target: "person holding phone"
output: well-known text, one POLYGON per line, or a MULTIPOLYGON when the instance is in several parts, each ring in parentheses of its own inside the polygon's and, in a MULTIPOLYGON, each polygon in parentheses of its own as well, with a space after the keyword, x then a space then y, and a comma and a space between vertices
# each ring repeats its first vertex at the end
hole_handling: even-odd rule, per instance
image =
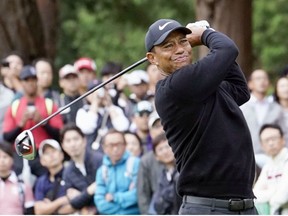
MULTIPOLYGON (((21 132, 30 128, 44 119, 49 115, 57 111, 58 107, 55 105, 51 99, 40 97, 37 92, 37 81, 36 72, 34 67, 28 65, 21 70, 19 78, 23 87, 23 91, 24 95, 20 99, 14 100, 7 110, 5 114, 3 128, 3 139, 13 144, 16 138, 21 132)), ((62 118, 58 115, 48 121, 45 125, 41 126, 32 131, 35 140, 37 150, 40 144, 43 140, 51 138, 59 140, 59 132, 63 125, 62 118)), ((41 175, 45 170, 40 164, 38 155, 35 160, 29 162, 31 169, 32 173, 37 176, 41 175)))

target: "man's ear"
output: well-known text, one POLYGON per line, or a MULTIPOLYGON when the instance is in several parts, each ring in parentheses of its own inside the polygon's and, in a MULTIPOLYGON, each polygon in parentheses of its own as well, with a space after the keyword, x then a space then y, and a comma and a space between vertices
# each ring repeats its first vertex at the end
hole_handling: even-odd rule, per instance
POLYGON ((151 52, 148 52, 147 51, 146 56, 148 60, 151 64, 158 65, 157 60, 155 56, 155 53, 151 52))

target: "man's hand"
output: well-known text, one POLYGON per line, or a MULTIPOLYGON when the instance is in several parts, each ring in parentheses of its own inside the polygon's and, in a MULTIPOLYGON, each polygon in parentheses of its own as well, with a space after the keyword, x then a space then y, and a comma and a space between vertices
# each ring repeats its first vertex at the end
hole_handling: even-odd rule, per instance
POLYGON ((113 201, 114 198, 112 194, 108 193, 105 195, 105 200, 109 202, 113 201))
POLYGON ((205 20, 201 20, 203 21, 198 21, 194 23, 191 23, 187 24, 186 28, 188 28, 193 32, 187 35, 186 36, 188 40, 192 47, 200 45, 202 45, 202 43, 201 38, 204 31, 210 27, 209 23, 205 20))

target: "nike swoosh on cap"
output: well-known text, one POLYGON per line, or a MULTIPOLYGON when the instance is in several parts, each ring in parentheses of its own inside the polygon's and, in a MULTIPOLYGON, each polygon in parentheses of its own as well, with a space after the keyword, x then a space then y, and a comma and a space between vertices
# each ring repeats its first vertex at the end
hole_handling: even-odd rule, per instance
POLYGON ((170 21, 166 23, 161 26, 160 24, 159 26, 159 30, 161 31, 169 24, 173 22, 171 21, 170 21))

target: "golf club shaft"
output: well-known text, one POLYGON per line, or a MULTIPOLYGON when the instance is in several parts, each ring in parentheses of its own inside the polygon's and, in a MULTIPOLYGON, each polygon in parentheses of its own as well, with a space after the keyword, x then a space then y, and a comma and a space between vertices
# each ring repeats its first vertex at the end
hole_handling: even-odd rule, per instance
POLYGON ((66 105, 59 109, 55 112, 35 125, 29 129, 31 131, 43 124, 50 120, 52 118, 60 113, 78 101, 84 98, 100 88, 104 86, 117 78, 121 76, 132 69, 145 62, 146 60, 147 62, 147 57, 144 57, 144 58, 140 60, 123 70, 113 76, 109 79, 102 83, 96 86, 92 89, 88 91, 82 95, 77 98, 66 105))

